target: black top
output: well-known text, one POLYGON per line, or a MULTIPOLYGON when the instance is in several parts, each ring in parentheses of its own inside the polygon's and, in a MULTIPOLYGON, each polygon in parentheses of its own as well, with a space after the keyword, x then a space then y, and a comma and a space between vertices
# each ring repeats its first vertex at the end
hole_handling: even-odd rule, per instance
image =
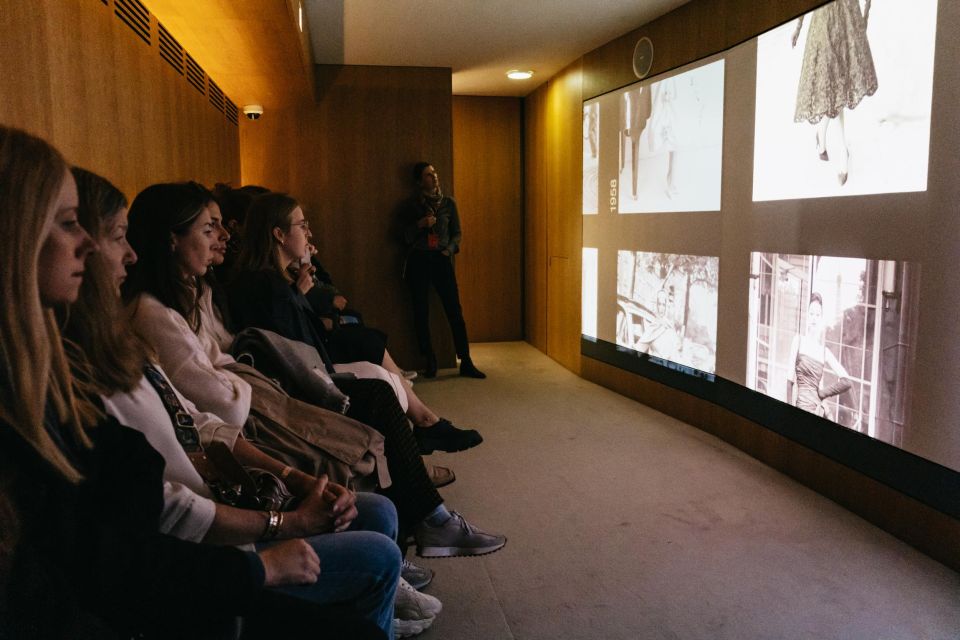
POLYGON ((333 373, 333 366, 325 347, 323 338, 324 330, 308 301, 299 290, 279 273, 271 269, 238 272, 228 288, 229 308, 235 334, 249 327, 272 331, 286 338, 310 344, 319 352, 325 363, 329 372, 333 373))
POLYGON ((462 239, 461 225, 456 203, 451 197, 443 196, 438 203, 434 203, 418 194, 406 201, 401 208, 401 222, 403 230, 403 240, 409 250, 428 251, 441 251, 446 250, 452 255, 459 252, 462 239), (432 228, 418 228, 418 221, 431 211, 436 217, 436 222, 432 228), (435 243, 431 244, 430 235, 435 235, 435 243))
POLYGON ((191 543, 157 533, 163 503, 163 458, 151 448, 141 433, 121 426, 110 417, 91 432, 95 447, 88 451, 67 443, 57 427, 47 428, 86 476, 79 485, 70 484, 6 424, 0 424, 0 490, 20 519, 20 534, 12 553, 6 554, 0 530, 0 637, 61 638, 128 636, 139 632, 182 637, 216 621, 222 623, 250 608, 264 581, 264 569, 256 555, 230 547, 217 547, 191 543))
POLYGON ((314 255, 311 259, 315 271, 314 275, 315 285, 305 295, 314 313, 319 316, 328 317, 336 320, 335 325, 339 323, 339 310, 334 306, 333 301, 336 296, 340 294, 339 290, 333 285, 332 278, 314 255))

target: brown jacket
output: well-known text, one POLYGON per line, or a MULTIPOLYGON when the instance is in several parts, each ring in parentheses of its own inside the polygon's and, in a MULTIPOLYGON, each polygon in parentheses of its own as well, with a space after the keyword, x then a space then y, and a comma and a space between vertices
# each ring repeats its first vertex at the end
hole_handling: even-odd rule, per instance
POLYGON ((302 471, 315 475, 326 473, 331 481, 360 489, 386 488, 392 485, 384 452, 384 437, 374 429, 348 417, 292 398, 271 380, 253 368, 241 363, 234 363, 225 367, 252 386, 250 417, 244 427, 244 434, 260 448, 302 471))

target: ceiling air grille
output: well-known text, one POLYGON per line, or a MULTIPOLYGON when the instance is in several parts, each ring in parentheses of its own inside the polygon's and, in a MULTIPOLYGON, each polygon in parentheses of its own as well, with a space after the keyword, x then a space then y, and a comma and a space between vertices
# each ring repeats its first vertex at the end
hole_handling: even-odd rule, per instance
POLYGON ((137 35, 147 44, 151 44, 150 31, 150 13, 139 0, 115 0, 115 15, 121 19, 137 35))
POLYGON ((205 94, 205 74, 203 70, 195 60, 187 53, 185 54, 186 62, 186 75, 188 82, 196 88, 201 94, 205 94))
POLYGON ((238 108, 232 101, 227 98, 225 101, 225 107, 224 111, 227 118, 232 124, 238 125, 239 119, 239 112, 238 108))
POLYGON ((169 63, 180 75, 184 75, 184 49, 169 33, 162 25, 158 23, 159 29, 159 50, 161 57, 169 63))
POLYGON ((183 75, 183 48, 160 23, 156 23, 160 28, 160 57, 167 61, 174 70, 181 75, 183 75))
POLYGON ((223 93, 216 83, 211 80, 209 82, 209 102, 218 110, 222 112, 224 111, 225 98, 223 93))

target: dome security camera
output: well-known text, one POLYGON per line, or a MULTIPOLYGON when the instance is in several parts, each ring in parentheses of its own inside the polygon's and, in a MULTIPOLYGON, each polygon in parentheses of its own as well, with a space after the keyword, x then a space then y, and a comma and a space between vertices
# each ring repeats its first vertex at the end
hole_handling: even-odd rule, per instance
POLYGON ((243 112, 245 116, 249 119, 254 121, 259 119, 262 115, 264 111, 262 105, 256 104, 252 104, 243 106, 243 112))

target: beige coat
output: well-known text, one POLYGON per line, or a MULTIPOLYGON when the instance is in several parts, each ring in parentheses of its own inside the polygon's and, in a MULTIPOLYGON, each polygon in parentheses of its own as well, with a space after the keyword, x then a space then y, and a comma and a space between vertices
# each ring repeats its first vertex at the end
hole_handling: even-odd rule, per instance
POLYGON ((156 352, 160 363, 173 385, 201 411, 213 414, 228 424, 244 425, 244 434, 259 448, 307 473, 327 473, 332 481, 345 484, 353 478, 377 471, 375 479, 382 486, 389 486, 390 481, 383 449, 383 436, 370 427, 339 414, 294 400, 254 370, 239 364, 230 356, 222 352, 215 339, 205 331, 195 334, 181 315, 149 294, 142 294, 135 304, 133 322, 137 331, 156 352))

